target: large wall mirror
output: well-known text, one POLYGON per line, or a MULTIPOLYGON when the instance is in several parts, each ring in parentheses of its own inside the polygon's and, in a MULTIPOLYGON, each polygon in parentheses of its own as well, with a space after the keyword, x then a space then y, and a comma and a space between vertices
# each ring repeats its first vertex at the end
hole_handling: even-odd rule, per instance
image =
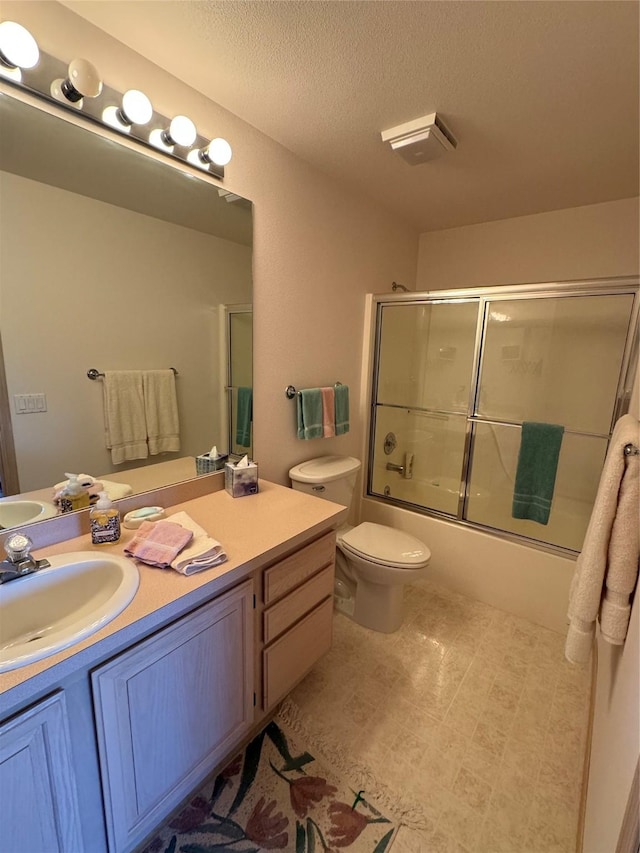
MULTIPOLYGON (((33 497, 48 500, 67 472, 83 473, 131 488, 133 493, 196 477, 195 458, 216 446, 221 453, 251 453, 251 425, 246 423, 246 403, 252 392, 252 204, 212 180, 98 132, 0 92, 0 335, 4 365, 0 383, 3 459, 15 456, 14 472, 4 471, 0 505, 33 497), (180 452, 114 465, 104 439, 103 380, 89 380, 87 370, 148 370, 175 367, 181 443, 180 452), (238 424, 238 392, 243 418, 238 424)), ((0 526, 13 526, 8 515, 5 524, 0 510, 0 526)))

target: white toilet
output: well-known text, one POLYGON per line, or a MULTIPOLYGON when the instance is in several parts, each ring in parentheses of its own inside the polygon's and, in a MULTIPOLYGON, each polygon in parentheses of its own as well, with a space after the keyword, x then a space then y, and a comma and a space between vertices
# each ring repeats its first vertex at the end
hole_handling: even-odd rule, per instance
MULTIPOLYGON (((427 546, 415 537, 387 526, 368 522, 364 522, 355 527, 346 523, 337 530, 336 576, 335 593, 336 606, 363 626, 380 632, 391 633, 399 629, 403 620, 403 603, 404 585, 420 579, 423 575, 431 555, 427 546)), ((361 462, 353 457, 335 456, 324 456, 300 463, 289 470, 293 488, 350 507, 361 462)))

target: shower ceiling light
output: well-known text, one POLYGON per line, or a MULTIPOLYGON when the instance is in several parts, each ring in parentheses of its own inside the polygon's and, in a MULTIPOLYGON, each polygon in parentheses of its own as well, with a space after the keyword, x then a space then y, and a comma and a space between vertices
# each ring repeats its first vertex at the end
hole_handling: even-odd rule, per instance
POLYGON ((425 116, 381 132, 382 141, 389 143, 392 149, 411 165, 418 165, 429 161, 457 147, 457 140, 435 112, 425 116))

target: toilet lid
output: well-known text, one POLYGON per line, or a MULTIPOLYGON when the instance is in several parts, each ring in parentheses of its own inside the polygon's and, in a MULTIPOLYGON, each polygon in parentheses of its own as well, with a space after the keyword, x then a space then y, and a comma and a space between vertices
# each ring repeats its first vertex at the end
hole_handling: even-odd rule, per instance
POLYGON ((346 550, 367 560, 396 568, 419 568, 425 566, 429 561, 431 553, 425 544, 418 539, 406 533, 387 526, 368 522, 364 522, 343 535, 341 542, 346 550))

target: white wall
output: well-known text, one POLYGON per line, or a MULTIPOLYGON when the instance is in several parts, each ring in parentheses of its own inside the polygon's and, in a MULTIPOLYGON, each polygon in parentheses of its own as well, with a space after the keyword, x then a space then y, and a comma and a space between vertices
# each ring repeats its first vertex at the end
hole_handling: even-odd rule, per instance
MULTIPOLYGON (((102 475, 115 470, 105 445, 101 382, 89 382, 86 370, 177 368, 180 374, 176 383, 181 431, 181 454, 193 456, 207 451, 215 441, 223 443, 217 431, 221 392, 219 385, 218 304, 251 301, 251 248, 8 173, 0 172, 2 211, 0 232, 2 333, 9 398, 15 394, 46 393, 46 413, 12 415, 21 492, 37 489, 62 481, 66 471, 102 475)), ((148 462, 164 461, 164 457, 154 456, 148 462)))
MULTIPOLYGON (((639 275, 639 251, 638 198, 420 235, 417 290, 639 275)), ((365 517, 383 517, 409 526, 416 535, 423 535, 432 546, 434 576, 460 590, 564 632, 568 588, 573 572, 573 562, 505 543, 487 547, 483 534, 459 530, 452 525, 433 520, 404 519, 402 510, 385 510, 365 503, 365 517)), ((604 853, 615 849, 640 748, 640 597, 637 592, 625 647, 611 647, 598 638, 598 674, 584 841, 584 853, 604 853)), ((630 410, 638 418, 640 397, 638 376, 630 410)))
POLYGON ((143 89, 161 114, 172 115, 182 111, 191 117, 204 137, 223 136, 230 141, 235 155, 226 170, 224 186, 254 201, 254 268, 255 367, 254 378, 255 457, 259 463, 261 476, 288 485, 288 467, 307 457, 328 453, 357 453, 363 426, 359 406, 360 363, 362 348, 362 317, 366 292, 389 292, 393 280, 414 282, 417 256, 417 234, 350 190, 335 183, 266 136, 55 2, 3 0, 2 17, 16 20, 31 29, 43 49, 60 57, 85 56, 95 63, 106 83, 122 92, 133 86, 143 89), (327 384, 339 381, 350 385, 352 409, 351 432, 343 437, 302 442, 295 437, 295 402, 287 400, 283 391, 289 383, 301 387, 327 384))
POLYGON ((630 198, 622 200, 422 234, 420 238, 417 284, 418 290, 561 281, 637 275, 639 264, 639 198, 630 198))

